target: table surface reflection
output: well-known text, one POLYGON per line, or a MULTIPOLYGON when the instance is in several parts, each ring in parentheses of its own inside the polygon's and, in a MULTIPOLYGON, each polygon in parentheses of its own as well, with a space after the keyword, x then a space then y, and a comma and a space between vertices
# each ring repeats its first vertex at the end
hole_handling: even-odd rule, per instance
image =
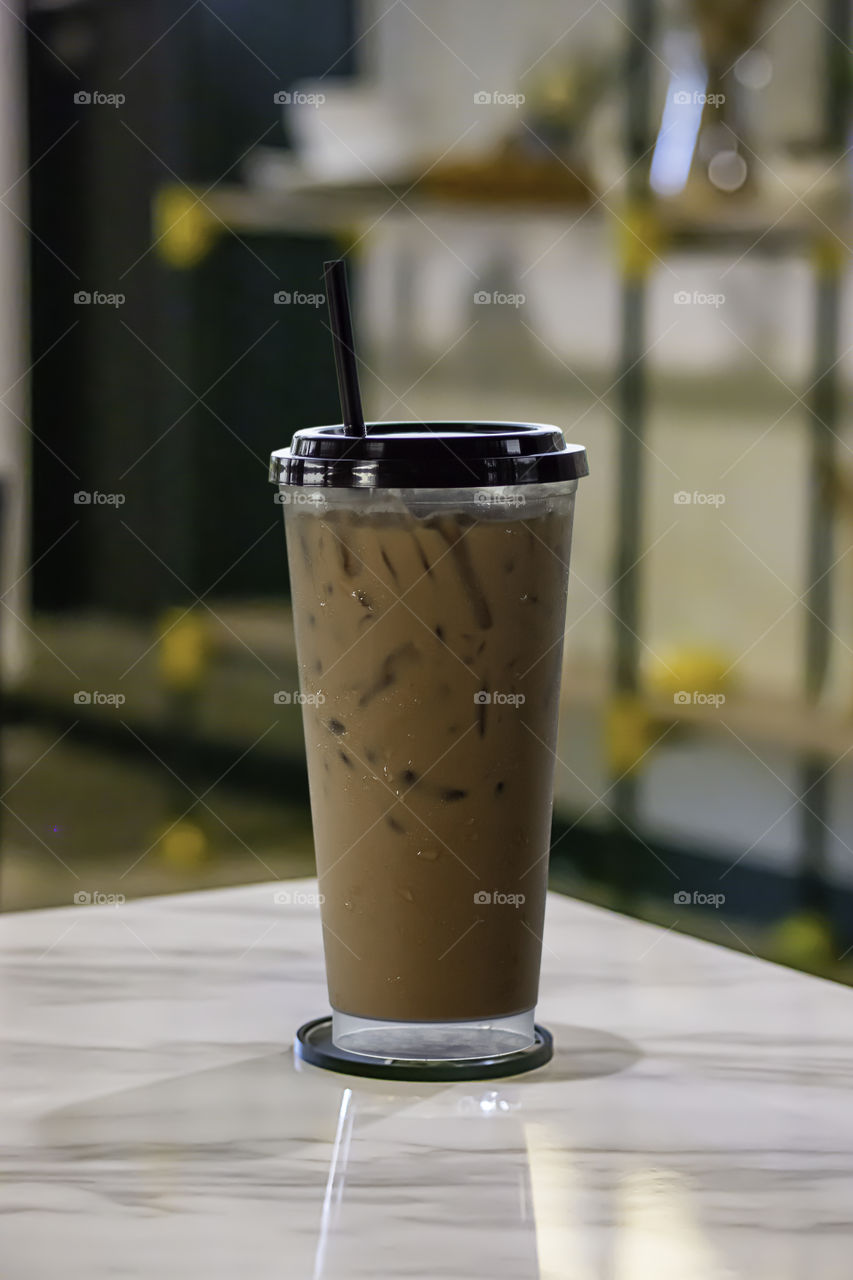
POLYGON ((0 1198, 3 1274, 18 1280, 97 1279, 380 1278, 564 1277, 568 1280, 849 1280, 853 1241, 853 1067, 853 992, 554 895, 550 896, 539 1018, 554 1031, 558 1052, 547 1068, 514 1080, 429 1086, 354 1079, 295 1064, 290 1044, 296 1026, 326 1010, 319 918, 301 884, 262 886, 7 916, 0 919, 0 1198))

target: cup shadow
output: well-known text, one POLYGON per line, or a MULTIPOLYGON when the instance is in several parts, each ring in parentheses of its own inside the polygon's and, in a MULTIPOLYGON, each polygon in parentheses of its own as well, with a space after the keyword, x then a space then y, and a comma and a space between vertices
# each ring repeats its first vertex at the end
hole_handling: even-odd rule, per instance
POLYGON ((552 1061, 530 1078, 543 1083, 550 1081, 554 1083, 608 1076, 628 1070, 644 1056, 637 1045, 623 1037, 600 1029, 551 1023, 545 1023, 553 1036, 555 1049, 552 1061))

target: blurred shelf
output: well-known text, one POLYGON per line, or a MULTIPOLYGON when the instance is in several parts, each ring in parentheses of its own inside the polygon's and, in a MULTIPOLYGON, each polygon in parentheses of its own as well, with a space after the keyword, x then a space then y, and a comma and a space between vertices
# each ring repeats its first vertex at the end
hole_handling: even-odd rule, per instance
MULTIPOLYGON (((209 192, 193 192, 213 217, 238 234, 321 234, 374 225, 389 218, 396 221, 440 215, 515 224, 522 216, 563 220, 567 214, 604 223, 611 214, 600 201, 557 192, 545 199, 534 189, 519 188, 515 196, 492 197, 460 185, 454 192, 423 182, 332 183, 290 175, 287 181, 265 185, 222 184, 209 192)), ((748 246, 762 252, 785 252, 811 239, 829 236, 848 248, 851 228, 848 200, 838 188, 811 196, 808 204, 794 190, 778 184, 772 193, 743 197, 699 199, 693 194, 681 200, 647 202, 642 211, 642 221, 667 248, 709 248, 748 246)), ((626 209, 617 194, 609 202, 621 222, 626 209)))
POLYGON ((338 232, 364 224, 370 225, 387 219, 398 220, 447 214, 481 220, 485 217, 515 223, 520 215, 555 215, 566 212, 581 214, 591 205, 576 200, 554 201, 527 200, 522 196, 516 201, 486 201, 462 194, 452 197, 415 191, 406 183, 361 185, 315 183, 296 186, 286 191, 223 184, 204 196, 204 205, 232 231, 244 233, 288 233, 313 235, 338 232))
POLYGON ((299 684, 289 611, 280 605, 215 603, 215 612, 197 611, 204 617, 208 654, 196 694, 174 696, 160 677, 157 624, 99 615, 36 616, 30 667, 23 679, 6 693, 12 711, 79 725, 105 734, 124 735, 129 730, 197 744, 212 742, 235 754, 256 744, 252 758, 301 760, 304 756, 300 708, 274 702, 277 691, 294 691, 299 684), (121 695, 123 703, 100 701, 95 695, 121 695), (91 695, 91 701, 78 701, 78 694, 91 695))
MULTIPOLYGON (((32 625, 41 643, 34 642, 31 667, 24 680, 10 692, 13 700, 64 720, 119 727, 122 721, 141 731, 174 726, 175 707, 161 681, 158 668, 156 627, 146 623, 87 615, 37 617, 32 625), (123 705, 74 702, 77 691, 123 694, 123 705)), ((217 602, 207 619, 210 655, 191 715, 185 717, 193 735, 245 748, 271 726, 277 729, 258 745, 260 755, 301 759, 303 754, 300 708, 273 702, 276 691, 297 689, 297 666, 289 608, 282 605, 217 602)), ((853 708, 847 713, 770 693, 730 692, 723 707, 674 703, 673 695, 646 691, 636 697, 636 713, 653 726, 675 723, 682 729, 732 739, 733 735, 759 749, 763 744, 833 762, 853 747, 853 708)), ((567 660, 561 698, 569 726, 573 707, 605 707, 609 699, 608 667, 567 660)))
MULTIPOLYGON (((853 707, 846 715, 802 700, 764 693, 731 692, 721 707, 703 704, 675 704, 674 695, 644 691, 636 697, 635 707, 638 719, 644 719, 652 726, 675 725, 686 731, 694 731, 727 739, 739 738, 752 747, 770 746, 826 761, 835 761, 853 749, 853 707)), ((606 667, 574 664, 570 660, 564 673, 561 702, 570 723, 572 706, 605 705, 611 693, 606 667)))
POLYGON ((793 189, 778 185, 773 194, 725 198, 712 193, 704 200, 693 191, 671 201, 658 201, 650 209, 651 216, 657 219, 663 241, 675 247, 718 248, 727 246, 757 248, 767 239, 770 251, 784 252, 814 238, 834 237, 850 250, 848 240, 853 230, 850 217, 850 200, 846 193, 834 186, 822 196, 815 195, 809 203, 793 189))
POLYGON ((661 721, 673 721, 687 728, 695 728, 729 737, 733 733, 747 742, 759 742, 785 750, 795 751, 820 759, 834 761, 853 748, 853 716, 844 716, 799 700, 782 700, 766 696, 732 694, 721 708, 691 704, 675 706, 671 698, 660 696, 647 696, 643 701, 651 717, 661 721))

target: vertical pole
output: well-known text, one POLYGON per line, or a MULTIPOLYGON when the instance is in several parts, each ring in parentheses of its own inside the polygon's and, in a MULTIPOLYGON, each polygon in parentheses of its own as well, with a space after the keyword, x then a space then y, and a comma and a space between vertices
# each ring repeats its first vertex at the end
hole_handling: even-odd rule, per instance
MULTIPOLYGON (((635 565, 641 544, 644 465, 644 437, 647 395, 645 362, 646 340, 645 309, 648 254, 640 240, 642 221, 637 215, 647 201, 647 167, 638 162, 649 147, 651 84, 650 49, 653 37, 653 5, 651 0, 631 0, 628 9, 629 36, 626 57, 625 153, 629 166, 627 223, 638 235, 628 232, 622 259, 620 374, 616 396, 617 411, 622 424, 619 429, 617 525, 615 563, 615 658, 614 681, 616 699, 635 698, 639 691, 639 634, 641 625, 640 576, 635 565)), ((618 781, 612 793, 614 812, 630 827, 637 817, 636 777, 629 773, 618 781)))
MULTIPOLYGON (((21 668, 29 648, 28 624, 32 589, 31 564, 30 507, 33 470, 30 447, 30 433, 24 424, 30 421, 30 379, 25 371, 30 367, 27 262, 29 250, 24 227, 28 217, 26 86, 27 31, 19 12, 23 6, 2 4, 0 10, 0 188, 5 193, 0 218, 0 389, 5 389, 0 407, 0 596, 0 685, 5 689, 6 677, 21 668)), ((0 717, 0 750, 3 744, 3 721, 0 717)))
MULTIPOLYGON (((804 697, 813 706, 821 696, 828 673, 831 653, 832 581, 830 570, 834 556, 834 517, 831 485, 836 468, 836 435, 838 416, 838 368, 842 258, 832 245, 826 244, 818 266, 815 294, 814 384, 809 401, 811 457, 810 461, 807 528, 807 589, 805 593, 804 697)), ((828 907, 825 878, 830 797, 830 775, 823 776, 828 768, 823 758, 806 756, 801 763, 800 862, 800 905, 804 910, 822 912, 828 907)))
MULTIPOLYGON (((838 371, 842 275, 845 261, 842 245, 829 234, 818 241, 815 290, 814 361, 809 409, 811 454, 809 476, 805 606, 804 695, 808 704, 816 704, 823 690, 831 657, 832 585, 830 570, 834 556, 834 520, 832 489, 837 463, 836 434, 839 416, 838 371)), ((805 911, 828 915, 829 905, 826 877, 827 845, 831 779, 824 760, 806 755, 800 763, 800 907, 805 911)), ((841 154, 846 146, 850 107, 849 56, 850 0, 827 0, 825 13, 824 140, 826 147, 841 154)))

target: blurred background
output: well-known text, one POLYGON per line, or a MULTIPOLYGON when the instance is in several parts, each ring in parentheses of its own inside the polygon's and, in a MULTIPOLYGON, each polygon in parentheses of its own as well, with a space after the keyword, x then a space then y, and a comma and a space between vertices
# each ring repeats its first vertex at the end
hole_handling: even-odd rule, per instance
POLYGON ((0 6, 0 574, 3 701, 0 907, 9 910, 309 874, 314 867, 299 709, 274 697, 296 686, 281 511, 266 480, 267 457, 299 427, 339 420, 320 264, 341 253, 349 259, 368 417, 519 419, 556 423, 588 449, 592 476, 580 485, 570 592, 552 860, 553 888, 847 982, 853 978, 853 449, 851 437, 850 12, 847 0, 528 0, 326 0, 321 9, 282 0, 42 0, 0 6))

